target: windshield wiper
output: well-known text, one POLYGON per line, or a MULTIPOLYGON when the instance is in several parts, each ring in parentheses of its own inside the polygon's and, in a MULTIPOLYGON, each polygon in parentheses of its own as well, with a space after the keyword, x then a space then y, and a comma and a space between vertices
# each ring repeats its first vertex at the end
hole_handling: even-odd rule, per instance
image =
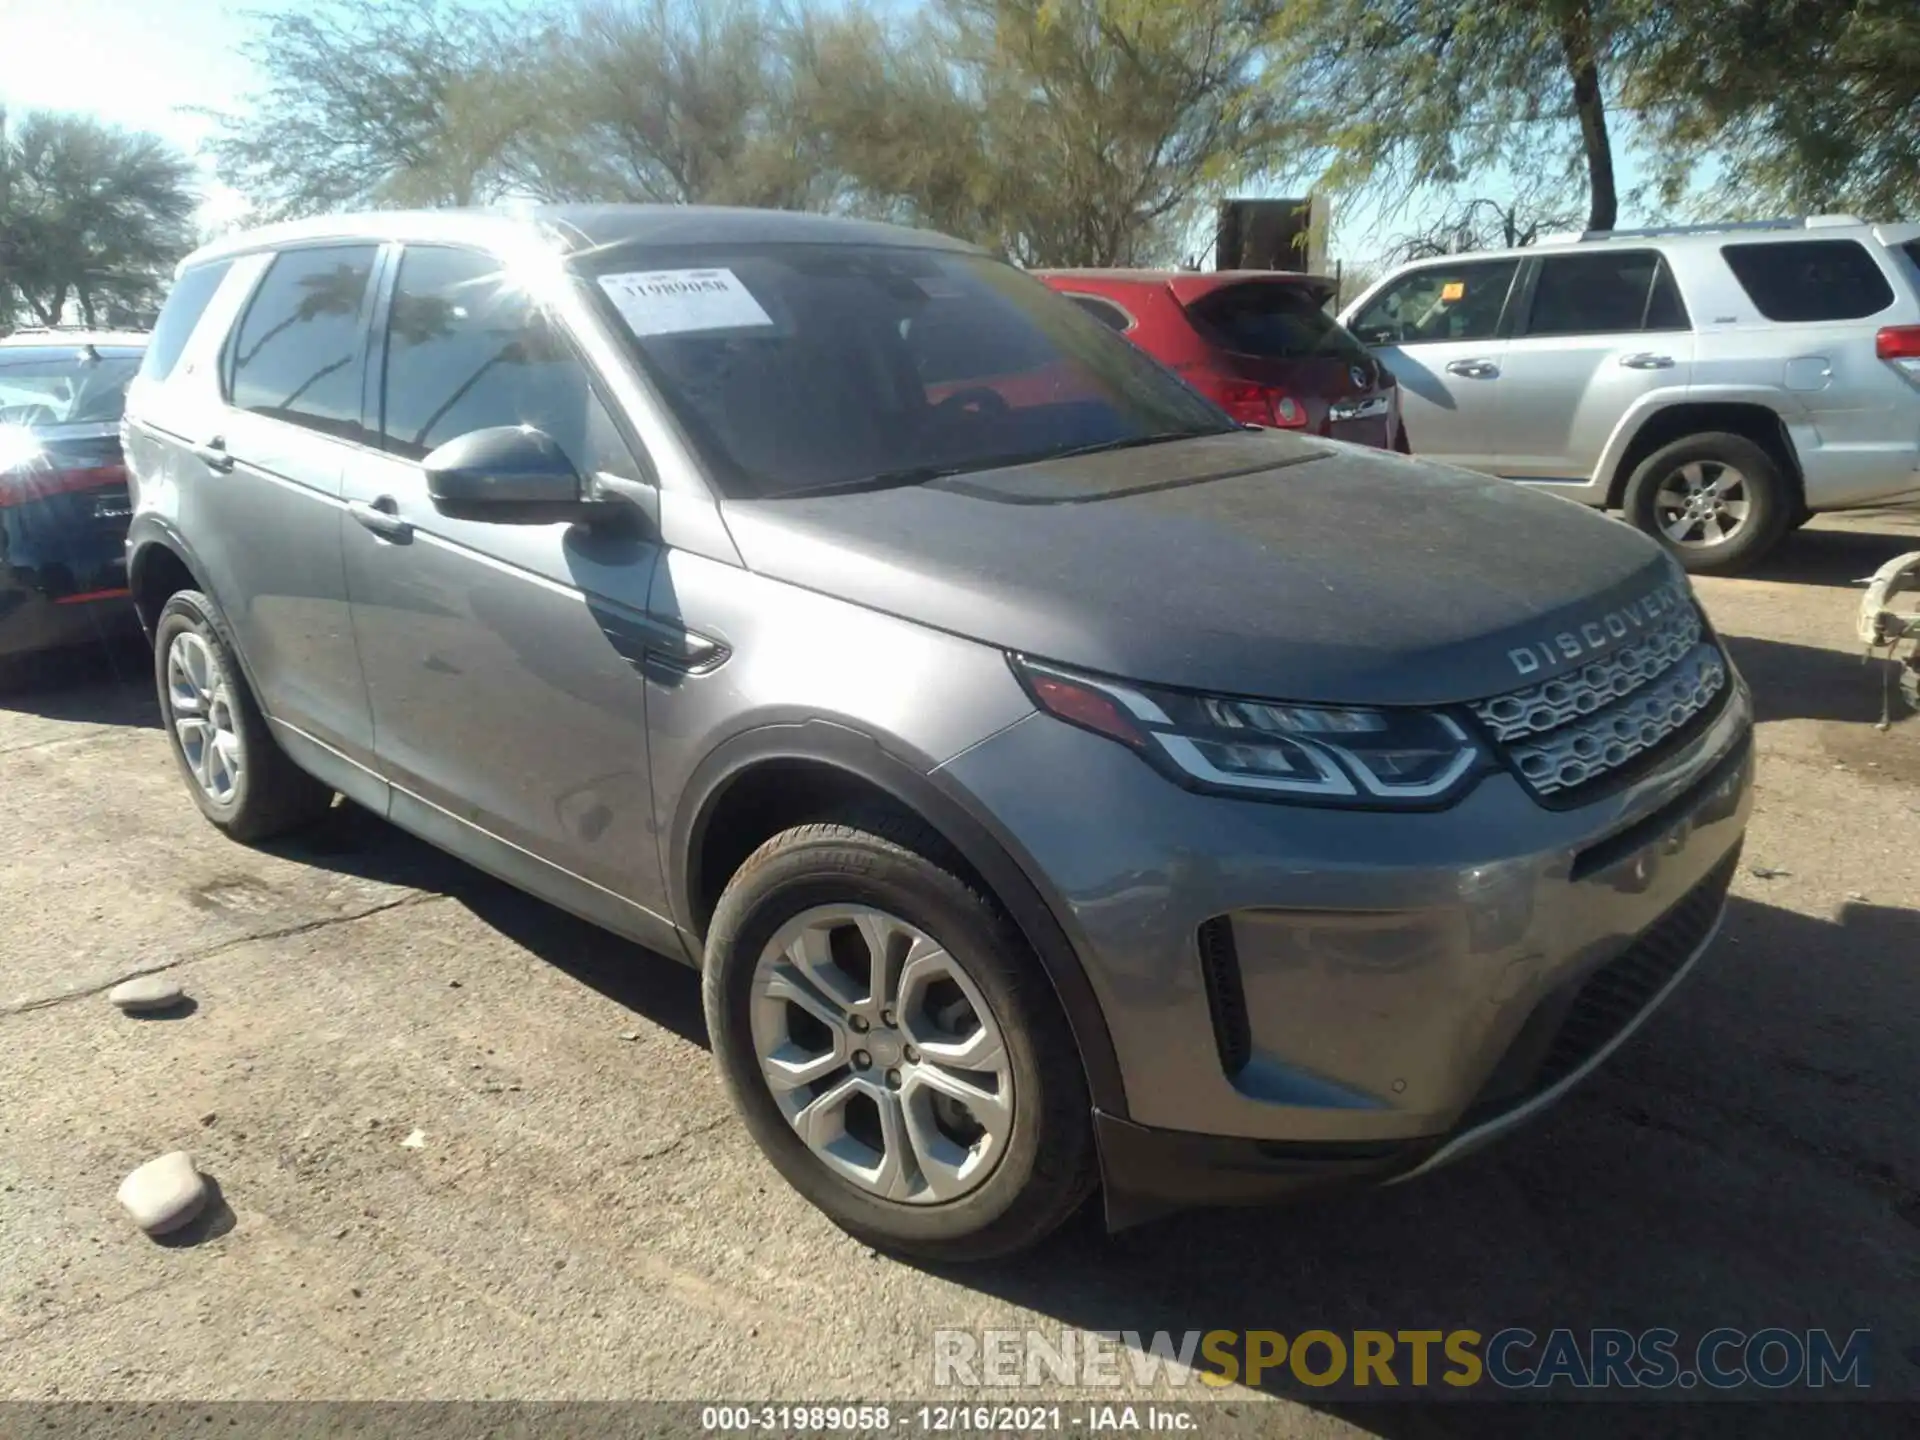
POLYGON ((1049 460, 1116 451, 1199 437, 1220 432, 1183 430, 1161 432, 1097 442, 1048 453, 1037 458, 1049 460))
POLYGON ((898 468, 866 475, 784 490, 768 498, 807 498, 825 495, 855 493, 914 485, 979 468, 988 468, 1000 462, 989 461, 979 465, 940 465, 928 464, 898 468))
POLYGON ((910 466, 878 472, 873 474, 782 491, 776 498, 807 498, 825 495, 855 493, 913 485, 961 474, 1050 462, 1054 460, 1158 444, 1217 432, 1195 431, 1169 431, 1097 442, 1065 449, 990 456, 959 463, 910 466))

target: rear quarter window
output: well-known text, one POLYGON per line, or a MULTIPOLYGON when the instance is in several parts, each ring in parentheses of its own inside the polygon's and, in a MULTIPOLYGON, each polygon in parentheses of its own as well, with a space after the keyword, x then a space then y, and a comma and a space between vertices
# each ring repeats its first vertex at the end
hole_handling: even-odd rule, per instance
POLYGON ((1896 298, 1886 276, 1863 245, 1849 239, 1726 245, 1721 252, 1751 302, 1765 319, 1781 322, 1835 321, 1868 317, 1888 308, 1896 298))
POLYGON ((165 380, 175 367, 192 333, 232 265, 230 259, 187 269, 178 277, 163 306, 151 334, 139 373, 143 380, 156 383, 165 380))
POLYGON ((1367 362, 1367 350, 1322 307, 1320 296, 1309 287, 1284 283, 1252 283, 1216 290, 1192 304, 1188 312, 1206 339, 1230 352, 1278 360, 1334 359, 1350 363, 1367 362))

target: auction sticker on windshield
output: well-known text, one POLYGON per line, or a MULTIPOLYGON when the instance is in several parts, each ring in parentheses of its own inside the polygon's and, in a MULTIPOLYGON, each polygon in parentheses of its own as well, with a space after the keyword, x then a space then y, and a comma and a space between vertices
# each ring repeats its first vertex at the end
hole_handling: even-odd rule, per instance
POLYGON ((613 273, 597 278, 635 336, 645 336, 772 326, 772 319, 730 268, 711 268, 613 273))

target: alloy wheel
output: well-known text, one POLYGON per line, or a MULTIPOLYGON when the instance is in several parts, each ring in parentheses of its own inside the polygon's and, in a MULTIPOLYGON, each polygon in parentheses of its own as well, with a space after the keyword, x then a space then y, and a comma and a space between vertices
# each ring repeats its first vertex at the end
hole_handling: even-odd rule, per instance
POLYGON ((868 1193, 897 1203, 928 1204, 957 1200, 984 1183, 1007 1146, 1015 1113, 1012 1067, 1000 1027, 981 991, 960 963, 931 936, 896 916, 859 904, 810 909, 784 924, 761 953, 752 979, 751 1034, 763 1077, 784 1117, 816 1157, 837 1174, 868 1193))
POLYGON ((1748 522, 1752 507, 1745 474, 1731 465, 1711 460, 1696 460, 1681 465, 1663 480, 1653 499, 1654 519, 1669 542, 1684 548, 1697 549, 1721 546, 1742 532, 1748 522))
POLYGON ((218 805, 233 802, 245 768, 244 749, 227 684, 204 637, 189 629, 176 634, 168 649, 166 670, 169 717, 191 774, 204 793, 218 805))

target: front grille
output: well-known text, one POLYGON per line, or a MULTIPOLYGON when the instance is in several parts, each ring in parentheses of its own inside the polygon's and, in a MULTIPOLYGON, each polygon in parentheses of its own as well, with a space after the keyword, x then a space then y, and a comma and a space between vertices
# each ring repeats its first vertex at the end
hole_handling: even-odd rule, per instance
POLYGON ((1707 939, 1720 913, 1740 857, 1737 847, 1686 895, 1638 937, 1621 955, 1591 973, 1574 988, 1546 999, 1534 1012, 1461 1126, 1466 1129, 1548 1090, 1579 1070, 1618 1037, 1674 978, 1707 939))
POLYGON ((1576 792, 1611 775, 1672 738, 1705 713, 1727 687, 1729 672, 1718 646, 1706 633, 1696 607, 1684 605, 1633 644, 1587 663, 1573 673, 1473 704, 1474 713, 1506 748, 1524 782, 1537 796, 1564 803, 1576 792))

